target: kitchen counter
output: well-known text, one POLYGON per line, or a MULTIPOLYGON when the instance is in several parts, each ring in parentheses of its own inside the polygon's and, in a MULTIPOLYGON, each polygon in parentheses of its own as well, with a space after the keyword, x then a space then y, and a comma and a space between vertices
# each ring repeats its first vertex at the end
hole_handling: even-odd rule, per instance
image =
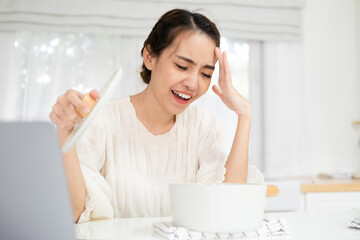
POLYGON ((302 196, 303 207, 302 209, 306 211, 324 211, 343 210, 360 209, 360 180, 356 179, 329 179, 315 178, 313 179, 304 179, 301 183, 300 187, 303 197, 302 196))
POLYGON ((360 180, 356 179, 327 179, 314 178, 310 179, 303 179, 301 185, 301 193, 320 192, 353 192, 360 191, 360 180))
MULTIPOLYGON (((287 220, 291 230, 291 234, 280 236, 265 237, 260 239, 266 239, 273 240, 278 239, 305 240, 314 240, 325 239, 329 240, 336 239, 347 240, 360 239, 360 230, 346 227, 348 220, 355 217, 360 217, 360 210, 354 210, 350 211, 313 212, 288 212, 267 214, 278 218, 283 217, 287 220)), ((171 218, 121 218, 116 219, 94 221, 81 224, 75 224, 75 229, 78 239, 116 239, 147 240, 158 240, 165 239, 153 231, 152 227, 152 223, 160 221, 170 221, 171 218)))
POLYGON ((272 179, 267 179, 267 184, 272 184, 278 186, 279 190, 279 195, 276 197, 267 199, 267 204, 265 210, 268 212, 291 211, 326 210, 326 211, 335 209, 340 210, 360 209, 360 179, 335 179, 311 177, 290 177, 292 178, 272 179))

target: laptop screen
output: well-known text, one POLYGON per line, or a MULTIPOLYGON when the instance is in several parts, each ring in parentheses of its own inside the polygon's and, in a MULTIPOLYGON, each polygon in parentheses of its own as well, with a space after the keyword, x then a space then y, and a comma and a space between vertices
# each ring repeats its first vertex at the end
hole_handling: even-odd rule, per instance
POLYGON ((1 194, 0 201, 0 239, 75 239, 73 220, 70 201, 63 164, 57 140, 56 131, 54 126, 47 122, 2 122, 0 125, 0 190, 1 194))

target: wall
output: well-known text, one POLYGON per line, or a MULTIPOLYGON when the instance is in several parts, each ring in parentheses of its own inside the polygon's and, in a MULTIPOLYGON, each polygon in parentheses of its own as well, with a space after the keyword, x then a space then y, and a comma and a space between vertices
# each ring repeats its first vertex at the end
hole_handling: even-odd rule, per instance
MULTIPOLYGON (((357 71, 357 84, 358 88, 357 92, 360 93, 360 2, 359 0, 355 0, 356 4, 356 9, 355 7, 356 12, 355 15, 356 21, 355 25, 356 29, 356 35, 357 53, 357 63, 356 67, 357 71)), ((358 94, 357 102, 358 104, 358 116, 357 120, 359 120, 360 122, 360 94, 358 94)), ((359 133, 359 138, 360 136, 360 131, 359 133)))
POLYGON ((359 41, 355 38, 360 36, 356 31, 356 25, 355 6, 360 0, 307 0, 303 13, 303 20, 304 40, 302 44, 296 43, 272 43, 264 44, 265 63, 268 63, 264 70, 265 78, 265 122, 265 172, 267 177, 275 177, 314 175, 320 172, 352 172, 360 169, 360 149, 357 144, 359 132, 351 123, 359 117, 359 76, 357 71, 359 62, 359 41), (282 69, 274 69, 276 61, 283 61, 282 69), (292 64, 290 60, 299 59, 298 65, 292 64))
POLYGON ((305 78, 307 89, 307 100, 308 126, 311 130, 309 138, 309 150, 311 154, 307 160, 312 164, 308 167, 313 167, 312 172, 323 171, 352 171, 359 167, 360 155, 357 145, 358 135, 351 123, 357 118, 357 90, 356 71, 355 6, 355 0, 331 0, 327 1, 317 0, 307 1, 304 13, 304 32, 305 78))

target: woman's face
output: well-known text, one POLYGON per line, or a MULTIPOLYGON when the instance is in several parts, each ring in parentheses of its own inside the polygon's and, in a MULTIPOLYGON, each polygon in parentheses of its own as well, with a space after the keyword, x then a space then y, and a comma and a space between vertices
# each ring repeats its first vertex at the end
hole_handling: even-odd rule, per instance
POLYGON ((149 86, 161 107, 171 114, 178 114, 184 111, 188 105, 201 96, 208 90, 216 61, 215 50, 216 45, 206 34, 195 32, 186 32, 180 34, 173 42, 173 43, 162 52, 160 56, 153 58, 151 62, 151 79, 149 86))

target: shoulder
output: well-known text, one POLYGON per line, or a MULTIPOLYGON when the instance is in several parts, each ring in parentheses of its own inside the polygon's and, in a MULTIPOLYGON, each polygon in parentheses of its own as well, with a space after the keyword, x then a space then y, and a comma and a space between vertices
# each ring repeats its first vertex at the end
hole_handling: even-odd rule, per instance
POLYGON ((112 99, 105 103, 105 105, 104 109, 106 109, 110 110, 116 108, 123 107, 127 107, 130 103, 130 97, 128 96, 125 97, 116 99, 112 99))
POLYGON ((123 97, 125 98, 113 99, 108 101, 104 103, 103 104, 97 115, 94 120, 94 123, 102 125, 111 125, 112 122, 117 123, 121 122, 120 120, 127 117, 124 116, 129 116, 129 111, 130 113, 131 109, 129 105, 131 104, 130 99, 129 97, 123 97))
POLYGON ((212 111, 211 110, 204 107, 199 106, 195 105, 191 105, 185 110, 183 114, 185 119, 186 118, 197 119, 206 121, 211 120, 218 120, 218 118, 216 114, 212 111))
POLYGON ((132 109, 130 107, 131 101, 130 103, 130 99, 128 96, 126 97, 115 99, 110 100, 105 103, 102 110, 102 114, 105 118, 114 117, 115 115, 119 115, 121 113, 128 112, 132 109))
POLYGON ((221 124, 221 123, 218 117, 214 112, 207 108, 195 105, 190 105, 182 114, 182 118, 185 126, 187 126, 190 128, 196 128, 203 131, 212 129, 216 128, 220 128, 221 124))

